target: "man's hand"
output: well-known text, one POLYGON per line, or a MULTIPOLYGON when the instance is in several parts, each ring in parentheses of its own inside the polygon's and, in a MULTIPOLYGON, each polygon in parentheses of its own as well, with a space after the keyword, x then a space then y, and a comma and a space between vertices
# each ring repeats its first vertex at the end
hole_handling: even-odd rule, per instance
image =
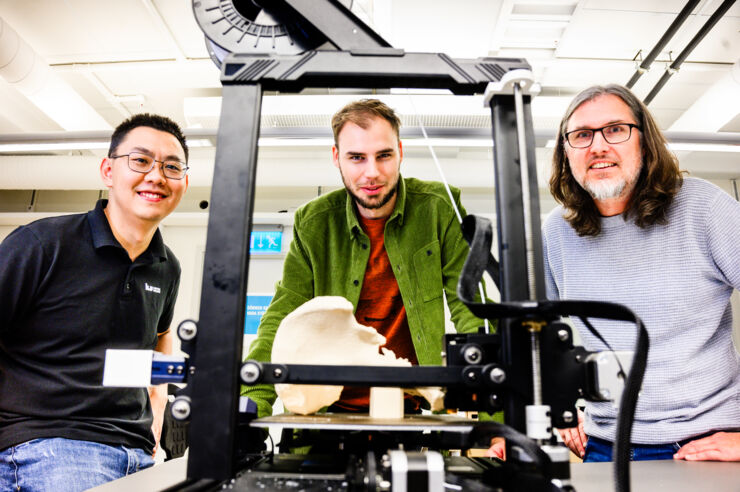
POLYGON ((505 439, 501 437, 495 437, 491 439, 491 443, 490 448, 486 451, 485 456, 488 457, 495 457, 506 461, 506 454, 505 439))
POLYGON ((681 447, 674 456, 674 459, 692 461, 740 461, 740 432, 718 432, 710 436, 692 441, 681 447))
POLYGON ((565 445, 575 454, 582 459, 585 454, 585 449, 588 438, 583 429, 583 413, 578 409, 578 426, 574 428, 557 429, 565 445))

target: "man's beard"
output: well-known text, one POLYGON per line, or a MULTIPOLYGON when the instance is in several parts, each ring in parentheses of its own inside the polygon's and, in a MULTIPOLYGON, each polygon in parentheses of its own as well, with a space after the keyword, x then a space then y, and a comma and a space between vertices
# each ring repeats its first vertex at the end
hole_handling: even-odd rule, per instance
POLYGON ((609 180, 594 180, 590 182, 586 182, 583 187, 595 200, 604 200, 619 197, 622 193, 627 185, 626 179, 620 178, 619 179, 609 180))
POLYGON ((580 186, 595 200, 604 200, 618 198, 622 196, 629 195, 633 192, 641 172, 644 164, 641 164, 636 170, 634 174, 626 177, 619 177, 611 179, 600 179, 586 180, 585 178, 583 183, 577 180, 580 186))
MULTIPOLYGON (((344 178, 342 173, 342 179, 346 190, 358 205, 365 209, 379 209, 386 205, 395 195, 399 186, 399 180, 397 180, 388 193, 384 196, 374 201, 370 201, 366 200, 354 193, 344 178)), ((341 168, 340 173, 341 175, 341 168)))

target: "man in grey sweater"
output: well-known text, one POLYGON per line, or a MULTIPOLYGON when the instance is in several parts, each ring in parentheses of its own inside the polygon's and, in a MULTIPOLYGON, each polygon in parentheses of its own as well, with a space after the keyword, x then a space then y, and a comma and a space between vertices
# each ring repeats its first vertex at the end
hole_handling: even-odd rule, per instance
MULTIPOLYGON (((546 279, 549 298, 611 301, 628 306, 642 318, 650 336, 650 353, 632 433, 632 459, 671 459, 740 461, 740 358, 733 345, 730 297, 734 289, 740 289, 740 203, 711 183, 694 178, 683 179, 676 157, 667 150, 665 139, 645 105, 623 86, 590 87, 575 97, 561 122, 549 188, 560 205, 550 214, 543 227, 546 279)), ((612 403, 589 403, 579 427, 560 431, 567 446, 587 461, 610 461, 618 411, 612 403)), ((637 332, 629 323, 594 319, 593 324, 615 350, 633 350, 637 332)), ((588 350, 606 350, 605 346, 574 320, 588 350)))

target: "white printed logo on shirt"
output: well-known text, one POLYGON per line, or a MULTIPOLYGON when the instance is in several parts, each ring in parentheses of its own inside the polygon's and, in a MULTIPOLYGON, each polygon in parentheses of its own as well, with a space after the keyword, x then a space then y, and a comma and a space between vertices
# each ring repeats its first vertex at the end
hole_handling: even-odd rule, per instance
POLYGON ((145 290, 151 292, 157 293, 157 294, 161 293, 161 289, 158 287, 149 285, 149 284, 145 282, 145 290))

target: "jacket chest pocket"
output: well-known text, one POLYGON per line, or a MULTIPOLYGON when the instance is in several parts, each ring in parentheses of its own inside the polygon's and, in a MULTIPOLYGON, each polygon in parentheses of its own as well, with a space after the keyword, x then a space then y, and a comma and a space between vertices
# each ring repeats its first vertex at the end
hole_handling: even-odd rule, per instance
POLYGON ((435 299, 442 296, 443 292, 442 274, 441 257, 439 241, 436 240, 429 243, 416 251, 413 256, 414 275, 418 284, 418 288, 421 293, 424 302, 435 299))

